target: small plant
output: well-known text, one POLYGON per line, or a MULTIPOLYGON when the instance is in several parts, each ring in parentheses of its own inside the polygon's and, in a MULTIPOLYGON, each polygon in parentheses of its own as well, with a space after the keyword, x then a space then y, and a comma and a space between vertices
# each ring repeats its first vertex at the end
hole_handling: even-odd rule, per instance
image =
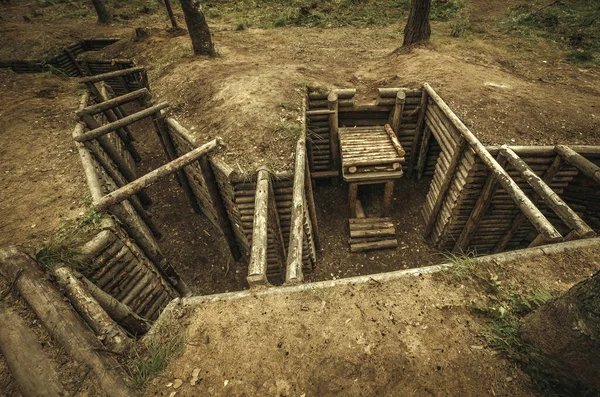
POLYGON ((15 74, 16 74, 13 69, 9 67, 10 68, 0 68, 0 73, 15 74))
POLYGON ((443 254, 445 259, 452 264, 445 272, 457 280, 460 281, 470 278, 475 274, 475 270, 478 265, 475 251, 467 251, 469 252, 453 253, 447 253, 443 254))

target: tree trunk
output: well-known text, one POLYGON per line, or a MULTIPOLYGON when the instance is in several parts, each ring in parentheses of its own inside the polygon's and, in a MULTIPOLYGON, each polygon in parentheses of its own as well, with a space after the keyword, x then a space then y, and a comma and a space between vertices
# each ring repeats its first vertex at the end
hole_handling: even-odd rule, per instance
POLYGON ((403 47, 405 47, 429 40, 431 32, 429 17, 431 5, 431 0, 411 0, 411 5, 408 20, 404 32, 404 38, 403 47))
POLYGON ((173 12, 170 2, 170 0, 164 0, 165 6, 173 28, 178 28, 178 25, 173 12))
POLYGON ((578 379, 590 387, 600 389, 600 366, 598 362, 600 355, 600 271, 588 279, 574 286, 562 296, 549 302, 538 310, 527 316, 523 321, 524 339, 536 345, 549 357, 557 361, 566 376, 578 379))
POLYGON ((199 1, 195 0, 180 0, 185 19, 192 42, 195 55, 204 55, 215 56, 216 52, 212 40, 210 31, 204 15, 201 8, 199 1))
POLYGON ((112 15, 109 12, 104 3, 104 0, 92 0, 93 5, 96 10, 98 17, 98 23, 110 23, 113 19, 112 15))

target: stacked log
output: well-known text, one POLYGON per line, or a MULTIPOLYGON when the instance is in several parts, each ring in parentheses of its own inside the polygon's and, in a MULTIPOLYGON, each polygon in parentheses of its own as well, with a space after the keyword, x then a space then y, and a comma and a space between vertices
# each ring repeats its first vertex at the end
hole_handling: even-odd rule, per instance
POLYGON ((349 218, 350 240, 349 238, 350 250, 352 253, 363 252, 372 250, 391 249, 396 249, 398 244, 396 236, 395 226, 391 218, 386 217, 384 218, 349 218))

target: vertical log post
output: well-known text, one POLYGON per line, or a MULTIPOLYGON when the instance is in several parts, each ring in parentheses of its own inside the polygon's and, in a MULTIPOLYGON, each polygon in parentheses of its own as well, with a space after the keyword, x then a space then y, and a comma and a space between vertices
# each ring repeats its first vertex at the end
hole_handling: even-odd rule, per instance
POLYGON ((398 90, 395 99, 395 104, 393 110, 390 115, 388 122, 392 128, 397 137, 398 133, 399 135, 399 130, 401 122, 402 115, 406 99, 406 93, 402 90, 398 90))
MULTIPOLYGON (((421 140, 426 111, 427 111, 427 106, 428 98, 427 91, 423 89, 420 103, 419 108, 419 113, 418 118, 415 129, 415 134, 412 142, 409 161, 409 166, 407 172, 407 177, 411 178, 415 169, 417 165, 417 160, 421 157, 417 155, 417 150, 419 147, 419 141, 421 140)), ((421 179, 422 173, 419 179, 421 179)), ((427 142, 428 145, 428 139, 427 142)))
POLYGON ((356 218, 357 216, 357 202, 358 188, 358 184, 356 183, 349 183, 348 186, 348 198, 350 210, 350 218, 356 218))
MULTIPOLYGON (((429 152, 431 137, 431 130, 425 125, 421 143, 417 166, 417 178, 420 182, 424 174, 426 166, 428 153, 429 152)), ((411 159, 413 155, 411 151, 411 159)))
MULTIPOLYGON (((339 174, 340 170, 340 160, 339 137, 339 107, 338 94, 333 91, 328 96, 328 109, 333 112, 329 116, 329 134, 330 152, 332 168, 339 174)), ((336 186, 339 184, 339 176, 332 178, 332 184, 336 186)))
POLYGON ((304 222, 305 186, 304 187, 305 177, 306 155, 305 143, 303 139, 299 139, 296 148, 296 154, 294 176, 291 220, 286 271, 286 284, 302 283, 303 279, 303 274, 302 270, 303 260, 304 222))
POLYGON ((396 181, 393 180, 385 182, 384 194, 383 203, 383 217, 388 217, 390 213, 391 205, 395 182, 396 181))
POLYGON ((268 214, 269 192, 270 177, 268 169, 262 167, 258 172, 256 188, 254 214, 252 240, 251 252, 248 272, 247 281, 251 288, 261 286, 269 286, 270 284, 267 278, 268 227, 268 214))
MULTIPOLYGON (((455 252, 464 252, 468 246, 481 221, 487 212, 490 206, 495 193, 498 187, 498 182, 496 177, 491 172, 488 177, 465 225, 457 241, 453 250, 455 252)), ((505 168, 507 162, 505 158, 499 154, 497 157, 498 164, 503 168, 505 168)))

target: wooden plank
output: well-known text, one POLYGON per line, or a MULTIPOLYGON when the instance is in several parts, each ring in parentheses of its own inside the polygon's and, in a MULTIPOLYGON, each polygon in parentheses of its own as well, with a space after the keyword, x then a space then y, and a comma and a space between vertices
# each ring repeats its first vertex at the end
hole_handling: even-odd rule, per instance
POLYGON ((294 189, 291 213, 291 220, 285 283, 290 284, 299 283, 303 281, 302 263, 304 234, 304 230, 303 226, 304 222, 305 188, 305 179, 306 151, 304 139, 299 139, 296 146, 296 153, 293 190, 294 189))

